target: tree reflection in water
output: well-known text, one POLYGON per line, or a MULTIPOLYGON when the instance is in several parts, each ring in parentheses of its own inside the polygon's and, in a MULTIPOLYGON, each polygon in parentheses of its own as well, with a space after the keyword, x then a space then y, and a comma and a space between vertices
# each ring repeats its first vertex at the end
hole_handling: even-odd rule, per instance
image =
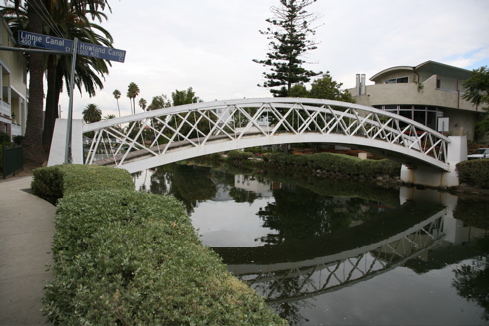
POLYGON ((476 239, 475 243, 477 247, 479 256, 475 257, 471 265, 465 264, 453 270, 455 274, 455 277, 452 284, 456 289, 458 294, 468 300, 476 303, 484 309, 484 313, 481 317, 486 321, 489 321, 489 240, 489 236, 485 236, 484 238, 476 239))

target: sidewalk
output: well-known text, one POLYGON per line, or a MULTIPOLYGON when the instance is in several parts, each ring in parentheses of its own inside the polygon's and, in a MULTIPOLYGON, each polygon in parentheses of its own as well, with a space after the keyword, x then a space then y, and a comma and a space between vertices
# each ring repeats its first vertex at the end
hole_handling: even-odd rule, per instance
POLYGON ((44 284, 50 279, 51 275, 47 269, 46 264, 52 265, 51 246, 54 229, 54 219, 56 208, 49 203, 25 191, 30 189, 31 177, 19 177, 0 182, 0 325, 46 325, 46 319, 40 311, 42 306, 41 301, 44 284))

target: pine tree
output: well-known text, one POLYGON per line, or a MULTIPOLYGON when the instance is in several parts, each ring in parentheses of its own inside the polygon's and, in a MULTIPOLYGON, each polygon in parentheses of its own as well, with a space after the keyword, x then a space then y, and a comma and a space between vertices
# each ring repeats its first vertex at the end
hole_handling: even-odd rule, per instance
POLYGON ((317 0, 280 0, 281 6, 270 8, 275 17, 266 20, 271 26, 259 33, 267 36, 271 41, 269 42, 271 52, 267 53, 267 59, 263 60, 254 59, 253 61, 269 68, 272 72, 264 72, 263 75, 266 80, 263 84, 258 86, 270 88, 270 92, 275 96, 287 96, 293 85, 300 83, 305 83, 309 82, 311 78, 322 74, 322 72, 315 72, 301 67, 307 62, 301 58, 307 52, 317 48, 315 41, 308 37, 315 34, 316 28, 310 25, 321 17, 317 14, 308 13, 305 8, 317 0))

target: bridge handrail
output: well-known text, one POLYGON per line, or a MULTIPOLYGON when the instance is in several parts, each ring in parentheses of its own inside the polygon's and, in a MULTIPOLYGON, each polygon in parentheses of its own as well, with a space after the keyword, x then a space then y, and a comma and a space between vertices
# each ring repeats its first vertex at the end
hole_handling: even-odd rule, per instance
MULTIPOLYGON (((331 100, 304 98, 275 97, 277 98, 237 99, 195 103, 165 108, 143 112, 132 115, 114 118, 84 125, 83 132, 95 131, 104 128, 155 117, 181 113, 195 110, 210 109, 216 109, 225 108, 229 106, 238 105, 245 107, 252 106, 260 106, 264 104, 304 104, 330 106, 336 106, 361 110, 374 113, 395 119, 409 124, 414 126, 418 129, 431 133, 435 133, 437 137, 442 139, 447 142, 450 142, 450 139, 442 134, 437 132, 422 124, 402 116, 386 111, 372 107, 346 102, 331 100)), ((322 110, 322 107, 308 106, 307 110, 322 110)))
MULTIPOLYGON (((97 152, 107 153, 107 159, 111 158, 112 163, 121 166, 136 158, 147 155, 161 158, 171 150, 177 152, 174 144, 184 142, 178 147, 203 148, 196 154, 205 153, 204 145, 215 150, 228 147, 211 146, 221 137, 237 146, 246 139, 248 144, 258 144, 256 136, 268 137, 275 136, 280 137, 267 138, 267 142, 277 142, 279 138, 285 139, 293 135, 309 137, 314 134, 346 137, 338 141, 347 140, 349 144, 362 144, 366 146, 373 144, 377 147, 413 157, 420 161, 443 170, 448 170, 447 156, 447 145, 451 142, 449 138, 413 120, 382 110, 357 104, 330 100, 303 98, 257 98, 194 103, 144 112, 133 115, 110 119, 82 126, 82 133, 95 132, 87 157, 88 164, 93 164, 97 152), (263 124, 263 118, 268 122, 271 116, 275 120, 274 124, 263 124), (369 144, 360 138, 369 139, 369 144), (208 126, 201 129, 201 123, 208 126), (350 137, 360 137, 356 141, 350 137)), ((142 166, 140 162, 132 165, 132 169, 142 166)), ((105 161, 95 164, 111 164, 105 161)), ((167 160, 173 160, 170 156, 165 155, 167 160)), ((175 158, 184 156, 176 153, 175 158)))

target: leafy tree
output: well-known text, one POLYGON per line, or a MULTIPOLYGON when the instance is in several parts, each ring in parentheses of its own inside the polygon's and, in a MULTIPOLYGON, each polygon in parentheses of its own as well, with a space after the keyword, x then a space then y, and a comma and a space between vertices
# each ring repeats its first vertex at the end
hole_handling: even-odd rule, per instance
POLYGON ((311 89, 309 93, 309 97, 311 98, 326 99, 354 103, 355 101, 351 94, 346 90, 341 90, 342 83, 338 83, 332 79, 328 72, 320 78, 314 81, 311 85, 311 89))
POLYGON ((116 98, 118 108, 119 116, 120 118, 120 108, 118 100, 121 96, 121 95, 120 91, 116 89, 116 91, 115 89, 113 93, 115 100, 116 98))
POLYGON ((82 113, 83 115, 83 119, 86 123, 90 123, 97 122, 102 120, 102 112, 98 107, 96 104, 89 104, 82 113))
POLYGON ((148 110, 154 110, 168 107, 172 106, 171 102, 170 102, 166 96, 167 95, 161 95, 153 97, 151 104, 148 106, 148 110))
POLYGON ((173 106, 202 102, 196 95, 195 97, 195 93, 192 88, 193 87, 190 87, 186 90, 174 90, 176 91, 172 93, 173 106))
POLYGON ((487 66, 485 66, 473 70, 470 76, 467 80, 463 82, 463 86, 466 88, 466 92, 462 97, 475 105, 489 105, 489 70, 487 66))
POLYGON ((253 61, 271 69, 271 72, 264 72, 263 75, 266 80, 263 84, 257 86, 268 87, 273 95, 282 97, 289 96, 292 87, 296 84, 309 82, 311 78, 321 74, 323 72, 316 72, 302 68, 306 61, 300 58, 306 53, 317 48, 315 41, 310 39, 310 35, 314 35, 316 28, 310 25, 321 17, 316 14, 307 13, 306 8, 317 0, 280 0, 281 7, 271 7, 274 17, 266 20, 271 26, 259 33, 267 36, 270 41, 269 45, 271 50, 267 55, 267 59, 261 60, 254 59, 253 61))
POLYGON ((481 106, 484 111, 481 118, 477 122, 475 128, 475 138, 480 139, 484 137, 489 130, 489 107, 486 106, 489 105, 489 68, 486 66, 473 70, 469 78, 462 84, 466 88, 466 92, 462 97, 477 106, 481 106))
POLYGON ((135 98, 139 95, 140 91, 138 85, 133 82, 131 82, 128 87, 127 96, 130 99, 131 103, 131 113, 134 114, 135 114, 135 98))

